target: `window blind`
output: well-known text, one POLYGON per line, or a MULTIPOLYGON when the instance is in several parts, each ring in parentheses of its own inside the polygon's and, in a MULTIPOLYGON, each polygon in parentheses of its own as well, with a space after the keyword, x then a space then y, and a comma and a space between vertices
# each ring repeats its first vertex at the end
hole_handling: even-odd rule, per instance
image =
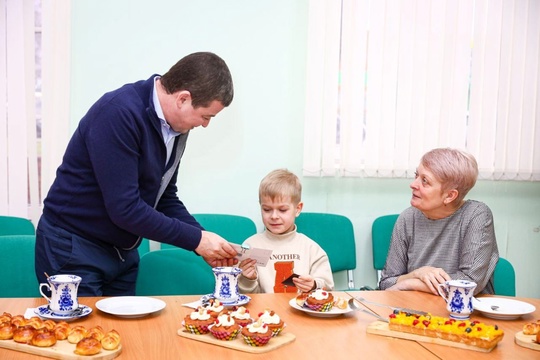
POLYGON ((309 176, 412 177, 422 154, 435 147, 454 147, 470 151, 478 160, 481 179, 506 180, 540 180, 540 61, 540 2, 532 0, 469 0, 450 1, 421 0, 411 1, 328 0, 310 2, 308 41, 306 110, 304 138, 304 175, 309 176))

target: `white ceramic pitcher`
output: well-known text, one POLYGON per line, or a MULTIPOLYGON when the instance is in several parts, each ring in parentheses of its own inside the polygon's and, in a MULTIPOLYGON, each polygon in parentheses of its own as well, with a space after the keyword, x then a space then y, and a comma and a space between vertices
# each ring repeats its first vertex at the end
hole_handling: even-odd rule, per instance
POLYGON ((450 280, 438 285, 438 291, 440 296, 444 298, 447 304, 446 308, 449 312, 449 316, 454 319, 463 320, 469 319, 470 315, 473 311, 473 306, 472 302, 474 291, 477 285, 475 282, 464 280, 450 280))
POLYGON ((215 279, 215 288, 213 296, 224 304, 236 302, 239 296, 238 277, 242 271, 239 267, 216 267, 212 269, 214 273, 215 279))

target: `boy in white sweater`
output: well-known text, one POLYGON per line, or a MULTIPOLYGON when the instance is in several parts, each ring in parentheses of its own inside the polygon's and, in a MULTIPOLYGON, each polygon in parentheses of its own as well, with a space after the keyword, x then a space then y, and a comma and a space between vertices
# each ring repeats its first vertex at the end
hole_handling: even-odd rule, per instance
POLYGON ((333 290, 334 282, 328 257, 325 252, 315 241, 296 231, 295 219, 300 213, 303 207, 301 200, 301 194, 302 186, 297 176, 285 169, 279 169, 271 172, 261 181, 259 192, 259 200, 262 218, 265 228, 263 232, 250 237, 244 243, 253 248, 273 249, 271 258, 265 267, 257 266, 255 260, 247 259, 240 262, 238 266, 243 270, 239 280, 239 287, 242 293, 249 293, 308 292, 317 288, 333 290), (281 282, 294 274, 300 275, 292 278, 292 284, 286 285, 281 282))

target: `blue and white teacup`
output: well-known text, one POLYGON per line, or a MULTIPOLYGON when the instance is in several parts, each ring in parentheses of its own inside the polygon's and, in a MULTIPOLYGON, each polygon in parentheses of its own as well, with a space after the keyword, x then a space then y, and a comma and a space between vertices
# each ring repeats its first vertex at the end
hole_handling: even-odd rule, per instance
POLYGON ((215 277, 215 289, 213 294, 214 298, 220 300, 224 304, 237 302, 239 295, 238 278, 242 271, 239 267, 216 267, 212 269, 215 277))
POLYGON ((440 296, 444 298, 447 304, 446 308, 449 312, 450 318, 461 320, 469 319, 470 315, 473 311, 473 306, 472 301, 475 289, 477 285, 475 282, 464 280, 451 280, 437 286, 440 296))
POLYGON ((47 279, 48 283, 41 283, 39 289, 42 296, 48 301, 51 312, 62 315, 70 314, 79 308, 78 297, 77 295, 78 287, 81 281, 81 277, 74 275, 61 274, 63 275, 57 275, 51 276, 47 279), (42 289, 44 287, 48 288, 51 293, 51 297, 46 296, 42 289))

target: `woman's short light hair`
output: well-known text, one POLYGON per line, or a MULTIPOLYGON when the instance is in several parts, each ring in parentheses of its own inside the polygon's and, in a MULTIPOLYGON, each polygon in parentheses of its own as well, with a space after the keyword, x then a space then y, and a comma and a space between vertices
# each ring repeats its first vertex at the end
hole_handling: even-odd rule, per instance
POLYGON ((423 155, 421 162, 422 165, 433 173, 433 174, 441 184, 442 192, 454 189, 458 190, 458 196, 456 201, 460 202, 474 186, 478 176, 478 167, 476 159, 470 154, 461 150, 450 148, 438 148, 430 151, 423 155))
POLYGON ((272 171, 262 179, 259 189, 259 201, 260 203, 263 197, 268 197, 273 200, 287 198, 285 197, 290 197, 292 203, 297 204, 301 201, 302 186, 298 177, 293 173, 285 169, 278 169, 272 171))

